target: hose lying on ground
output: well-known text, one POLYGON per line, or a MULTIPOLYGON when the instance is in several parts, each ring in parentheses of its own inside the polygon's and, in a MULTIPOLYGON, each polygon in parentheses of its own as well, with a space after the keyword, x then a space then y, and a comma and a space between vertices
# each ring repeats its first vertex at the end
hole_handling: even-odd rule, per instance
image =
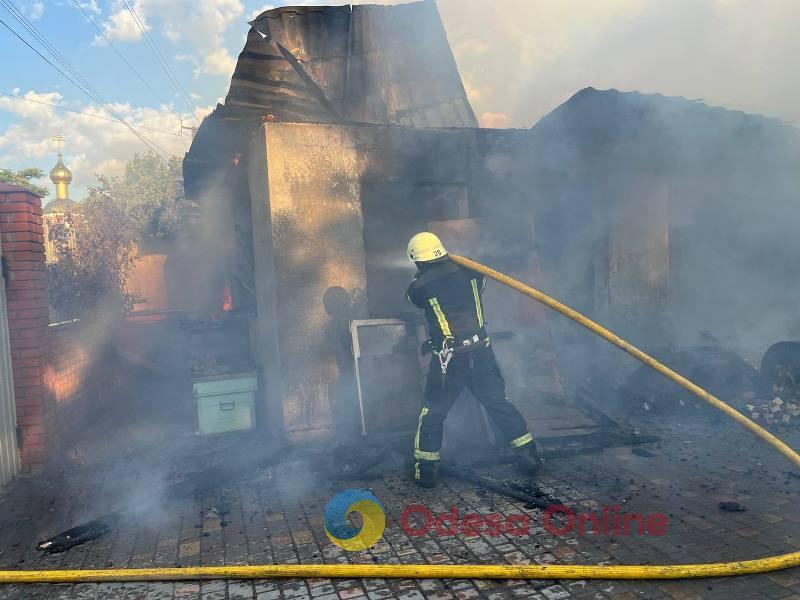
MULTIPOLYGON (((280 565, 134 569, 10 571, 0 571, 0 583, 51 583, 129 581, 159 581, 225 579, 306 578, 356 578, 541 579, 673 579, 717 577, 761 573, 800 566, 800 551, 751 560, 718 563, 675 565, 597 565, 454 565, 352 564, 280 565)), ((499 282, 543 304, 575 321, 677 383, 729 416, 764 440, 800 468, 800 455, 776 437, 722 401, 588 318, 544 294, 512 278, 464 257, 451 255, 452 260, 499 282)))
POLYGON ((761 573, 796 566, 800 556, 799 552, 784 555, 745 561, 688 565, 646 566, 623 565, 619 566, 565 565, 498 565, 370 564, 283 564, 279 565, 130 569, 12 571, 0 571, 0 583, 75 583, 80 582, 212 580, 287 578, 340 578, 349 579, 372 578, 433 579, 600 579, 615 580, 676 579, 729 576, 761 573))

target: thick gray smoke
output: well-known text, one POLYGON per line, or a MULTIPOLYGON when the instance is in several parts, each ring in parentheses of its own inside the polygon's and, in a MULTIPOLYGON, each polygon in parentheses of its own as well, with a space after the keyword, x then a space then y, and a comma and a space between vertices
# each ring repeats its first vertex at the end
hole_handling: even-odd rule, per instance
POLYGON ((771 342, 800 337, 800 326, 793 305, 796 292, 793 274, 800 249, 792 232, 798 217, 798 178, 795 166, 800 155, 800 131, 777 121, 674 98, 586 89, 539 123, 533 131, 544 160, 538 161, 540 190, 547 200, 536 201, 542 238, 539 252, 559 259, 550 262, 552 283, 568 302, 583 304, 597 317, 621 328, 621 333, 645 345, 708 345, 714 338, 758 358, 771 342), (647 307, 641 323, 623 311, 627 303, 647 307), (660 331, 654 331, 652 319, 661 319, 660 331), (589 297, 574 296, 583 286, 589 297))
POLYGON ((800 112, 796 100, 800 92, 800 78, 792 75, 796 69, 795 59, 800 53, 800 12, 792 0, 753 3, 746 0, 681 0, 666 2, 634 0, 605 0, 600 2, 532 0, 436 0, 474 109, 484 126, 530 127, 582 87, 613 88, 705 99, 709 104, 763 114, 800 123, 800 112))
MULTIPOLYGON (((587 90, 548 116, 564 101, 586 86, 663 93, 797 121, 800 78, 790 76, 800 49, 800 13, 791 2, 757 3, 710 1, 644 2, 617 0, 600 3, 515 0, 438 0, 439 9, 475 111, 485 126, 536 126, 533 131, 464 134, 465 164, 458 163, 453 147, 438 141, 423 146, 410 134, 405 147, 380 148, 409 164, 391 166, 408 179, 383 181, 384 173, 372 173, 359 192, 364 215, 370 318, 398 318, 411 311, 402 294, 414 272, 404 256, 408 237, 432 222, 482 217, 485 231, 472 255, 513 273, 620 332, 636 344, 660 346, 723 343, 757 359, 769 344, 784 339, 800 339, 800 320, 797 315, 800 202, 800 135, 794 127, 677 98, 587 90), (514 237, 530 216, 535 232, 530 248, 513 246, 514 237), (603 280, 616 277, 621 284, 610 290, 603 280), (433 163, 442 179, 426 178, 433 163), (662 233, 667 245, 650 243, 662 233), (534 247, 539 269, 528 264, 534 253, 534 247), (439 187, 449 190, 446 203, 439 187)), ((249 220, 249 207, 235 206, 229 182, 211 180, 197 199, 201 207, 195 238, 173 266, 171 285, 184 296, 181 306, 201 314, 220 305, 219 292, 234 268, 239 250, 233 224, 249 220)), ((531 382, 530 364, 537 362, 536 381, 553 381, 545 366, 554 351, 565 372, 580 374, 602 365, 591 335, 549 314, 555 345, 521 324, 520 300, 489 285, 486 314, 491 332, 497 335, 497 346, 509 387, 523 388, 531 382)), ((130 485, 143 491, 175 482, 169 460, 194 449, 188 430, 184 439, 159 452, 160 464, 130 485)), ((310 494, 318 482, 296 461, 275 470, 283 493, 292 500, 310 494)), ((348 341, 347 318, 333 319, 323 334, 348 341)), ((150 388, 153 404, 172 402, 167 386, 150 388)), ((139 441, 149 442, 152 424, 142 421, 139 441)))

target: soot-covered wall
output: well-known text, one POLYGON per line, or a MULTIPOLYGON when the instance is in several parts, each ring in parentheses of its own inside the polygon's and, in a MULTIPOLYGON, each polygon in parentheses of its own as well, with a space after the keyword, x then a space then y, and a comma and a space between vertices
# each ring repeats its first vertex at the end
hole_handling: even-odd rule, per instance
MULTIPOLYGON (((258 306, 256 333, 257 360, 263 372, 262 406, 266 424, 298 441, 355 431, 357 414, 348 325, 351 319, 406 317, 412 309, 405 299, 405 290, 415 271, 404 255, 407 241, 416 232, 428 229, 438 230, 455 251, 478 257, 525 279, 538 278, 534 219, 530 203, 531 185, 526 132, 453 129, 418 129, 373 125, 271 124, 266 124, 252 145, 249 176, 253 208, 254 249, 258 306)), ((497 330, 515 328, 518 341, 498 344, 498 353, 519 356, 512 344, 531 342, 541 348, 549 332, 542 312, 498 287, 491 291, 487 318, 497 330)), ((519 387, 533 380, 538 388, 559 393, 551 351, 534 366, 520 369, 519 387)))

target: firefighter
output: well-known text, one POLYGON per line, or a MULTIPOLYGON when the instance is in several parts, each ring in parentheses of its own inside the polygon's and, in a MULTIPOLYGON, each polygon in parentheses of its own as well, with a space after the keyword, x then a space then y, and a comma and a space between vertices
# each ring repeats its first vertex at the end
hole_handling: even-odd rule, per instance
POLYGON ((444 422, 450 408, 465 387, 480 401, 517 455, 517 462, 529 473, 534 474, 543 464, 532 436, 523 417, 506 397, 505 382, 498 366, 484 322, 482 296, 486 283, 486 277, 452 262, 439 238, 431 232, 421 232, 412 237, 407 248, 408 257, 419 269, 408 289, 407 298, 412 305, 424 310, 430 339, 423 344, 423 353, 433 352, 414 441, 414 479, 422 487, 436 486, 444 422))

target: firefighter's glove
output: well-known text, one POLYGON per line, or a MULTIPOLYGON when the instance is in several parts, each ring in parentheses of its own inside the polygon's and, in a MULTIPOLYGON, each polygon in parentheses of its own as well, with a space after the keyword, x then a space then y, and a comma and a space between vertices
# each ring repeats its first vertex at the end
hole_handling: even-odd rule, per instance
POLYGON ((433 352, 434 348, 434 344, 432 339, 426 339, 422 344, 420 350, 423 357, 433 352))

